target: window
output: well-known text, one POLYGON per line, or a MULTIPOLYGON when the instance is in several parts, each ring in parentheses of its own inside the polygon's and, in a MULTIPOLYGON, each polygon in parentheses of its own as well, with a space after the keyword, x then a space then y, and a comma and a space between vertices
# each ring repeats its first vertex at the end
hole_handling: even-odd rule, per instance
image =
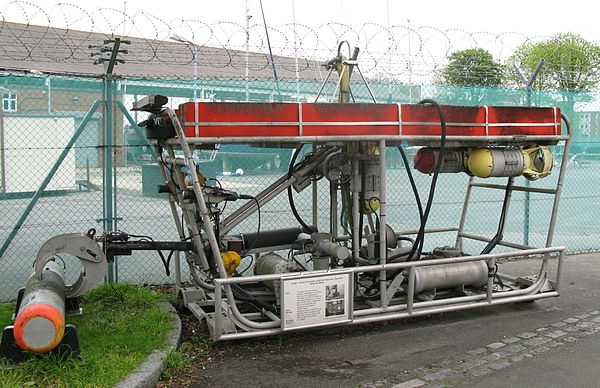
POLYGON ((2 96, 2 109, 6 112, 16 112, 17 110, 17 97, 16 93, 3 93, 2 96))

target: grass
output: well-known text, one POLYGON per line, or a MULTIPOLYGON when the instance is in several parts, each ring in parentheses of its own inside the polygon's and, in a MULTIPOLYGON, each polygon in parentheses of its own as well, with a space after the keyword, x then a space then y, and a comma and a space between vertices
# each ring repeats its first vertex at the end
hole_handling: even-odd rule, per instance
MULTIPOLYGON (((81 359, 71 358, 63 361, 49 355, 31 358, 16 368, 12 368, 4 361, 0 361, 0 386, 5 387, 40 386, 67 387, 105 387, 114 386, 145 360, 152 351, 166 346, 166 335, 172 326, 170 315, 158 309, 158 302, 165 300, 165 296, 146 289, 123 284, 101 286, 84 295, 81 305, 84 315, 67 318, 67 323, 73 324, 77 327, 81 348, 81 359)), ((14 310, 14 305, 0 305, 0 326, 10 325, 10 318, 14 310)))

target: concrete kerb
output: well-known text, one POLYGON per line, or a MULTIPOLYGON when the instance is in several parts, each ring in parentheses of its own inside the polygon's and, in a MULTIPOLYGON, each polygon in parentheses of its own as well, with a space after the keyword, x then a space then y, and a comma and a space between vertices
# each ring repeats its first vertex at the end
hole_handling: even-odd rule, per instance
POLYGON ((114 387, 123 388, 154 387, 165 367, 164 360, 168 354, 177 348, 181 340, 182 330, 182 326, 180 318, 173 306, 167 302, 162 302, 160 306, 161 310, 169 312, 173 316, 174 327, 167 335, 168 346, 164 349, 158 350, 154 350, 142 364, 132 372, 123 380, 114 387))

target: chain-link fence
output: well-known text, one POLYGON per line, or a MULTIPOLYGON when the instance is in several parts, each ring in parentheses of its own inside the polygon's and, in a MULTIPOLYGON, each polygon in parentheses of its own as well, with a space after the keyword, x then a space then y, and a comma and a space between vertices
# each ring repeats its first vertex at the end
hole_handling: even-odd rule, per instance
MULTIPOLYGON (((282 42, 294 35, 297 42, 292 46, 284 43, 269 57, 258 25, 248 29, 183 21, 158 29, 162 22, 153 18, 156 34, 150 38, 130 38, 129 53, 120 55, 126 62, 115 67, 116 77, 105 77, 103 66, 94 66, 89 54, 100 51, 104 39, 112 37, 110 33, 86 32, 1 22, 0 37, 9 43, 2 45, 0 131, 0 300, 12 299, 25 282, 40 246, 53 235, 72 232, 121 230, 159 240, 179 239, 165 195, 155 192, 161 180, 155 156, 138 124, 146 115, 129 110, 134 102, 149 94, 167 95, 172 108, 185 101, 314 101, 328 72, 319 65, 334 54, 338 40, 349 39, 362 46, 360 64, 379 103, 415 103, 427 97, 444 104, 469 105, 512 105, 557 106, 573 120, 574 137, 554 243, 567 245, 569 252, 599 250, 600 224, 594 222, 600 215, 595 179, 600 170, 600 98, 596 92, 576 93, 451 86, 434 82, 450 51, 471 45, 496 47, 495 52, 505 52, 529 38, 514 34, 489 35, 397 26, 387 27, 367 25, 357 29, 334 23, 316 29, 296 25, 270 29, 282 42), (193 39, 182 44, 167 41, 172 34, 184 31, 193 39), (274 80, 273 63, 280 73, 274 80)), ((195 156, 205 176, 216 178, 227 189, 254 196, 287 170, 293 150, 282 148, 252 148, 246 145, 222 145, 217 151, 195 150, 195 156)), ((514 193, 504 239, 539 246, 544 245, 552 203, 546 195, 514 193)), ((395 230, 418 229, 419 216, 398 149, 388 149, 388 222, 395 230)), ((440 176, 428 226, 442 227, 458 225, 468 177, 463 174, 447 174, 440 176)), ((117 258, 112 280, 140 283, 171 282, 155 252, 140 252, 117 258)), ((494 235, 503 198, 496 191, 474 190, 466 231, 494 235), (488 210, 493 205, 498 214, 488 210)), ((294 226, 287 197, 282 195, 261 208, 261 229, 294 226)), ((329 185, 319 183, 317 225, 325 230, 329 222, 329 185)), ((311 189, 294 195, 297 209, 304 219, 312 221, 311 189)), ((355 72, 352 93, 357 102, 370 102, 371 96, 355 72)), ((428 238, 425 249, 455 243, 451 233, 439 233, 428 238)), ((416 173, 415 179, 422 196, 426 195, 432 177, 416 173)), ((327 83, 319 101, 329 101, 336 91, 335 75, 327 83)), ((256 215, 242 222, 234 231, 255 231, 258 223, 256 215)), ((556 186, 556 174, 534 184, 544 187, 556 186)), ((81 265, 74 257, 62 257, 70 268, 81 265)), ((553 147, 555 161, 560 161, 561 147, 553 147)), ((226 215, 240 204, 230 203, 226 215)))
MULTIPOLYGON (((1 140, 2 220, 0 232, 2 246, 0 298, 14 298, 14 290, 23 285, 41 244, 56 233, 83 232, 92 227, 100 230, 123 230, 133 234, 150 236, 158 240, 178 239, 166 197, 155 192, 160 176, 152 149, 136 124, 146 117, 129 109, 133 102, 150 93, 157 92, 168 95, 172 106, 192 98, 194 83, 199 99, 214 101, 245 101, 247 91, 254 102, 278 100, 277 89, 284 101, 296 101, 298 97, 296 81, 281 81, 277 87, 273 80, 207 79, 180 81, 119 79, 109 82, 96 78, 49 76, 30 76, 10 74, 0 77, 0 85, 4 92, 0 131, 1 140)), ((598 141, 592 136, 600 126, 598 101, 585 96, 554 92, 537 93, 531 98, 532 104, 560 106, 574 121, 575 137, 554 243, 567 245, 570 252, 597 250, 600 227, 594 221, 600 214, 594 180, 598 172, 598 141)), ((195 150, 201 169, 208 177, 216 177, 225 188, 253 196, 286 171, 291 155, 291 149, 254 148, 244 145, 222 145, 218 151, 195 150)), ((524 90, 441 87, 437 85, 406 86, 402 84, 372 83, 376 99, 387 102, 416 102, 423 98, 433 98, 442 103, 461 104, 522 105, 527 97, 524 90)), ((533 194, 527 203, 522 193, 515 192, 505 235, 508 240, 544 246, 552 202, 542 194, 533 194), (526 205, 529 209, 529 220, 524 217, 526 205)), ((388 151, 388 220, 395 229, 416 229, 419 224, 417 210, 398 150, 391 147, 388 151)), ((468 179, 465 175, 446 174, 440 177, 429 223, 431 227, 457 226, 468 179)), ((170 282, 154 252, 139 252, 118 258, 114 280, 141 283, 170 282)), ((467 230, 494 235, 498 214, 490 213, 487 207, 491 204, 499 208, 503 194, 476 190, 473 194, 467 230)), ((283 195, 262 208, 261 229, 292 226, 288 201, 283 195)), ((320 184, 317 225, 324 228, 328 225, 328 185, 320 184)), ((296 205, 303 218, 311 220, 311 193, 307 190, 295 196, 296 205)), ((319 89, 319 82, 299 83, 301 101, 313 101, 319 89)), ((450 234, 435 234, 426 242, 430 247, 454 243, 450 234)), ((427 193, 430 181, 429 175, 415 174, 420 193, 427 193)), ((238 231, 255 231, 258 220, 251 217, 237 227, 238 231)), ((357 83, 354 92, 357 101, 366 101, 371 97, 357 83)), ((556 174, 535 184, 549 187, 555 184, 556 174)), ((332 94, 334 81, 325 90, 325 96, 332 94)), ((76 259, 65 257, 69 265, 78 265, 76 259)), ((561 149, 554 149, 555 159, 560 161, 561 149)), ((232 203, 226 211, 233 211, 237 205, 232 203)))

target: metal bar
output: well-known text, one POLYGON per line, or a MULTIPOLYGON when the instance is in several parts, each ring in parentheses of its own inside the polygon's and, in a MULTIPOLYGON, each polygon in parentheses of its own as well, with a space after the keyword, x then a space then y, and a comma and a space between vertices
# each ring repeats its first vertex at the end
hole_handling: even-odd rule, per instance
MULTIPOLYGON (((459 236, 463 238, 485 242, 491 242, 492 239, 487 237, 472 234, 463 232, 458 234, 460 235, 459 236)), ((522 244, 510 242, 503 240, 498 241, 498 245, 504 246, 517 249, 532 249, 533 247, 522 244)))
POLYGON ((330 207, 331 205, 330 214, 330 231, 331 235, 337 238, 338 234, 338 215, 337 217, 338 205, 337 186, 334 182, 330 182, 330 207))
MULTIPOLYGON (((189 165, 189 175, 196 198, 196 203, 204 224, 204 228, 220 278, 215 279, 215 288, 220 287, 218 280, 227 278, 227 272, 221 259, 220 248, 212 224, 209 211, 203 197, 201 187, 196 173, 194 160, 182 127, 177 117, 171 108, 167 108, 166 112, 168 116, 172 121, 186 159, 189 165)), ((229 285, 225 285, 225 291, 228 303, 234 316, 243 324, 254 329, 261 329, 277 327, 280 323, 279 319, 266 322, 256 322, 246 319, 237 307, 233 293, 229 285)), ((215 306, 215 310, 220 307, 222 306, 215 306)), ((201 244, 198 249, 201 250, 201 244)))
MULTIPOLYGON (((180 206, 185 220, 191 234, 192 240, 197 248, 196 248, 195 252, 197 252, 203 269, 208 271, 209 267, 208 261, 203 249, 204 246, 201 234, 195 219, 195 212, 189 209, 184 202, 181 190, 177 190, 178 187, 185 187, 185 180, 180 168, 176 168, 173 175, 174 182, 172 182, 166 174, 165 167, 162 163, 160 165, 163 176, 166 182, 169 182, 169 187, 172 193, 176 193, 177 202, 180 206)), ((175 224, 179 225, 180 221, 173 201, 171 204, 175 224)), ((165 147, 170 158, 174 158, 174 153, 172 145, 165 147)), ((185 239, 185 233, 182 226, 177 228, 181 240, 185 239)))
MULTIPOLYGON (((468 303, 477 301, 486 300, 486 294, 479 294, 477 295, 473 295, 440 299, 436 299, 422 302, 417 302, 413 304, 413 310, 418 309, 449 304, 450 299, 453 304, 468 303)), ((497 299, 532 294, 538 293, 540 289, 546 281, 546 278, 538 278, 535 283, 524 289, 519 289, 515 290, 492 293, 492 299, 497 299)), ((375 308, 361 309, 353 313, 354 317, 363 316, 378 314, 385 312, 380 306, 375 308)), ((407 304, 399 304, 397 305, 389 306, 386 312, 397 311, 402 311, 407 309, 407 304)))
MULTIPOLYGON (((529 249, 517 252, 506 252, 491 254, 455 257, 451 258, 425 260, 397 263, 388 263, 384 265, 371 265, 356 267, 351 267, 320 272, 324 274, 334 274, 338 272, 344 273, 349 272, 359 273, 366 272, 376 272, 384 270, 398 270, 416 267, 450 264, 487 260, 493 258, 498 259, 535 256, 554 253, 559 253, 565 250, 565 246, 558 246, 554 247, 538 248, 529 249)), ((267 281, 280 280, 290 276, 296 276, 304 274, 316 275, 319 272, 309 272, 260 275, 241 277, 219 278, 213 281, 223 284, 261 282, 267 281)))
POLYGON ((62 163, 89 122, 102 100, 97 100, 88 111, 63 150, 34 194, 29 203, 7 237, 0 249, 0 258, 2 258, 18 232, 21 228, 34 207, 62 163))
MULTIPOLYGON (((459 227, 441 227, 439 228, 429 228, 424 230, 425 233, 439 233, 457 231, 459 227)), ((416 234, 420 231, 417 229, 412 229, 414 230, 409 230, 397 232, 396 235, 399 236, 403 236, 416 234)))
MULTIPOLYGON (((317 187, 318 182, 314 179, 311 183, 311 187, 312 193, 311 192, 312 204, 312 224, 316 226, 318 225, 318 185, 317 187)), ((312 151, 316 153, 317 147, 317 145, 313 143, 312 146, 312 151)))
MULTIPOLYGON (((380 263, 385 265, 387 261, 387 243, 386 239, 387 235, 387 211, 386 178, 386 145, 385 140, 380 140, 379 145, 379 176, 379 186, 379 198, 380 206, 379 211, 380 215, 379 236, 379 250, 380 263)), ((380 296, 381 304, 384 310, 387 309, 388 302, 387 291, 387 271, 380 271, 380 296)))
MULTIPOLYGON (((179 214, 177 210, 176 203, 182 203, 182 196, 176 189, 174 183, 167 175, 165 165, 162 163, 158 163, 159 168, 163 181, 167 183, 170 189, 171 193, 168 197, 169 205, 180 240, 184 240, 186 236, 183 227, 180 223, 179 218, 179 214)), ((178 250, 175 253, 175 262, 176 270, 175 274, 177 287, 181 287, 181 269, 180 254, 178 250)), ((185 212, 182 207, 182 214, 185 218, 185 212)), ((206 268, 208 268, 208 264, 206 260, 204 260, 206 264, 206 268)), ((171 151, 172 153, 172 147, 168 146, 171 151)), ((157 154, 156 149, 153 153, 157 154)), ((186 251, 186 260, 188 254, 186 251)), ((160 160, 158 156, 156 160, 160 160)), ((194 271, 191 268, 190 271, 194 271)), ((162 154, 160 156, 162 159, 162 154)))
POLYGON ((333 67, 331 67, 326 77, 326 78, 321 85, 321 86, 316 96, 314 101, 315 103, 319 101, 318 100, 330 77, 333 71, 333 67))
POLYGON ((551 215, 546 242, 546 246, 552 245, 559 204, 562 192, 563 184, 566 172, 568 161, 568 155, 570 150, 572 133, 571 130, 571 123, 567 116, 561 113, 561 118, 565 121, 569 139, 565 143, 561 165, 557 182, 556 192, 553 204, 551 215))
MULTIPOLYGON (((222 221, 220 227, 221 234, 225 234, 228 232, 257 210, 256 201, 248 201, 222 221)), ((293 176, 288 180, 285 174, 255 197, 261 206, 277 196, 296 180, 293 176)))
POLYGON ((358 69, 359 74, 361 77, 374 103, 377 103, 377 100, 374 95, 373 92, 370 87, 361 70, 359 66, 357 64, 356 66, 357 71, 358 69))
POLYGON ((468 211, 468 207, 470 199, 472 188, 474 181, 474 177, 470 176, 467 187, 463 204, 463 208, 461 214, 458 228, 457 229, 458 233, 455 242, 455 248, 461 252, 463 251, 463 242, 461 234, 463 233, 465 223, 468 211))
POLYGON ((555 287, 556 291, 560 291, 561 283, 563 268, 563 263, 565 255, 565 251, 559 253, 559 257, 558 264, 556 280, 555 287))
MULTIPOLYGON (((464 304, 452 306, 416 310, 411 313, 405 312, 391 312, 377 316, 357 317, 351 321, 340 324, 340 326, 345 325, 372 323, 418 316, 423 316, 448 312, 452 312, 490 306, 493 306, 549 298, 559 296, 559 292, 554 291, 531 295, 526 295, 494 300, 491 304, 486 301, 482 302, 464 304)), ((219 340, 234 340, 247 339, 270 335, 279 334, 283 332, 281 329, 272 329, 259 331, 225 334, 219 336, 219 340)), ((332 325, 318 325, 314 327, 328 326, 332 325)))
POLYGON ((414 297, 415 283, 415 268, 417 267, 411 266, 409 272, 408 284, 407 297, 407 304, 406 309, 408 314, 412 316, 413 310, 414 297))
POLYGON ((222 307, 222 290, 220 284, 216 284, 214 288, 214 304, 215 308, 214 313, 214 320, 215 324, 213 334, 213 340, 218 341, 222 333, 222 315, 221 311, 222 307))
MULTIPOLYGON (((494 283, 494 278, 488 274, 488 278, 486 290, 486 299, 488 303, 492 303, 492 298, 494 283)), ((494 258, 491 258, 487 263, 488 267, 488 271, 489 271, 493 268, 495 268, 496 262, 494 258)))
MULTIPOLYGON (((239 143, 295 143, 299 142, 303 143, 320 142, 346 142, 377 141, 383 139, 389 142, 397 141, 418 142, 434 142, 439 143, 440 139, 439 136, 425 135, 383 135, 371 134, 369 135, 309 136, 265 136, 211 137, 189 137, 185 139, 188 144, 216 144, 239 143)), ((446 136, 447 143, 454 142, 477 143, 514 144, 516 141, 521 142, 551 142, 553 143, 567 140, 569 136, 539 135, 525 135, 517 139, 513 136, 446 136)), ((178 139, 169 139, 166 144, 179 145, 178 139)))
MULTIPOLYGON (((104 142, 102 150, 103 171, 103 231, 108 232, 115 230, 114 225, 113 190, 114 192, 113 180, 114 176, 113 171, 113 134, 113 122, 114 118, 113 111, 114 104, 113 89, 113 82, 112 77, 107 76, 104 80, 104 99, 103 114, 104 118, 103 133, 103 140, 104 142)), ((115 263, 117 259, 115 257, 115 261, 109 263, 107 273, 107 282, 112 284, 115 280, 115 263)))
POLYGON ((331 98, 331 102, 333 103, 338 91, 340 90, 340 86, 345 72, 347 67, 346 66, 342 66, 342 70, 340 74, 339 75, 338 80, 335 87, 334 92, 331 98))
MULTIPOLYGON (((185 126, 192 126, 196 125, 206 127, 243 127, 266 126, 270 127, 285 126, 355 126, 435 126, 440 127, 439 122, 413 122, 391 121, 303 121, 294 121, 280 122, 276 121, 226 122, 217 122, 213 121, 207 122, 187 122, 181 123, 185 126)), ((445 126, 462 127, 549 127, 555 128, 556 123, 491 123, 487 124, 483 123, 472 123, 450 122, 445 126)))
POLYGON ((105 250, 161 250, 190 251, 194 249, 194 244, 189 241, 127 241, 125 242, 113 242, 105 244, 105 250))
POLYGON ((370 323, 403 318, 429 315, 433 314, 458 311, 488 306, 522 302, 559 296, 559 292, 554 291, 531 295, 527 295, 503 298, 493 300, 491 304, 486 301, 445 307, 413 310, 412 312, 403 312, 382 314, 377 316, 371 316, 362 318, 358 317, 348 324, 357 324, 370 323))
MULTIPOLYGON (((557 190, 553 189, 539 188, 523 186, 513 186, 511 191, 524 191, 534 193, 551 194, 555 194, 557 190)), ((488 188, 499 189, 506 190, 506 185, 493 184, 476 182, 471 184, 474 187, 479 187, 488 188)))
POLYGON ((353 258, 355 262, 355 265, 359 265, 358 261, 360 253, 360 249, 361 241, 359 241, 360 231, 359 232, 360 225, 358 225, 359 219, 360 217, 359 212, 360 208, 359 197, 360 189, 363 189, 359 186, 361 183, 359 172, 359 160, 353 157, 352 162, 353 173, 352 178, 352 226, 352 242, 353 258))

